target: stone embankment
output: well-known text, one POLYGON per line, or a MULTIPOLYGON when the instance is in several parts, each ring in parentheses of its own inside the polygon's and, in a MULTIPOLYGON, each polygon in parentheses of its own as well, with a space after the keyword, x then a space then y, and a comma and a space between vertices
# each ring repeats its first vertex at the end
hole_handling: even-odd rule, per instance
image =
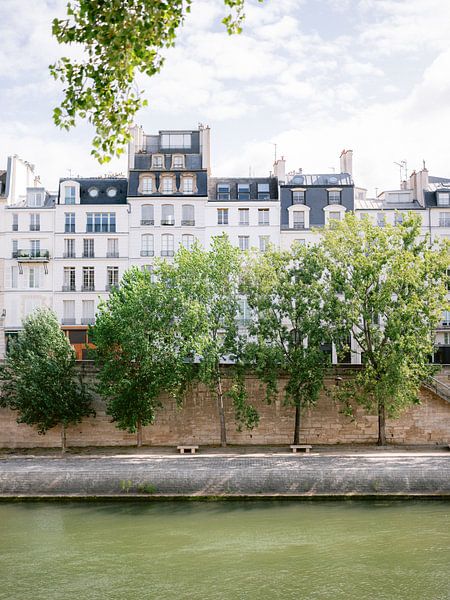
POLYGON ((376 452, 372 454, 324 455, 314 453, 310 455, 268 454, 264 455, 208 454, 192 456, 146 455, 53 458, 31 457, 6 457, 0 460, 0 499, 23 498, 144 498, 191 497, 203 498, 226 497, 293 497, 297 498, 364 497, 431 497, 450 498, 450 455, 448 451, 414 453, 394 454, 376 452))

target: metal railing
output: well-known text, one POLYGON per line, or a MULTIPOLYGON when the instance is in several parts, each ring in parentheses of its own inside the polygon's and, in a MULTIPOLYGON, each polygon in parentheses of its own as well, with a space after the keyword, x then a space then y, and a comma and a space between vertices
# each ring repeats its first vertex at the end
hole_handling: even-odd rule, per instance
POLYGON ((434 377, 430 377, 430 378, 422 383, 427 388, 433 391, 442 398, 449 402, 450 402, 450 385, 446 384, 434 377))
POLYGON ((149 226, 154 225, 154 219, 141 219, 140 223, 142 227, 143 226, 149 226))
POLYGON ((76 325, 76 318, 62 318, 61 321, 62 325, 76 325))
POLYGON ((95 285, 93 284, 89 285, 82 285, 81 287, 81 291, 84 292, 91 292, 95 291, 95 285))
POLYGON ((29 250, 20 249, 12 252, 12 258, 15 258, 20 261, 25 261, 29 260, 36 261, 48 261, 50 257, 49 251, 44 249, 36 250, 29 250))
POLYGON ((161 256, 166 257, 173 257, 174 255, 174 250, 161 250, 161 256))
POLYGON ((195 226, 195 220, 182 220, 181 223, 182 226, 195 226))
POLYGON ((141 250, 139 255, 143 257, 154 256, 154 250, 141 250))
POLYGON ((65 292, 74 292, 76 291, 76 287, 75 284, 64 284, 66 285, 62 285, 62 291, 65 292))
POLYGON ((84 325, 93 325, 95 322, 95 317, 82 317, 81 320, 81 324, 84 325))
POLYGON ((107 252, 106 255, 107 258, 119 258, 119 252, 117 251, 113 251, 115 252, 107 252))

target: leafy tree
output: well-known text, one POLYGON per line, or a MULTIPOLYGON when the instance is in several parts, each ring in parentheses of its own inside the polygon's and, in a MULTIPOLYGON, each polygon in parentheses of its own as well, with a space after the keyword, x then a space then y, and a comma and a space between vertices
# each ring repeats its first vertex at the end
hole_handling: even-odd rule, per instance
POLYGON ((393 417, 408 405, 419 402, 418 393, 422 381, 430 375, 433 369, 429 364, 434 345, 433 332, 446 305, 446 271, 449 261, 448 245, 430 243, 430 239, 421 235, 420 219, 409 214, 400 225, 377 227, 368 219, 358 220, 355 215, 347 215, 345 220, 324 232, 323 247, 332 286, 337 299, 333 321, 337 337, 350 334, 355 339, 363 354, 364 368, 352 379, 339 385, 335 393, 344 403, 346 412, 351 413, 350 400, 354 399, 369 410, 376 410, 378 417, 378 445, 386 444, 385 425, 386 414, 393 417))
POLYGON ((56 315, 50 309, 42 308, 35 311, 23 321, 23 330, 19 332, 17 340, 13 340, 0 371, 2 384, 1 388, 0 405, 19 412, 18 422, 37 427, 38 433, 43 434, 55 426, 61 426, 61 444, 63 454, 66 449, 66 429, 68 425, 80 422, 83 417, 94 414, 91 405, 91 399, 76 371, 75 353, 68 340, 60 328, 56 315))
POLYGON ((180 301, 179 327, 186 346, 191 347, 191 359, 193 368, 190 374, 191 380, 196 380, 206 384, 216 397, 220 424, 220 438, 222 446, 226 446, 227 442, 224 403, 225 396, 231 397, 235 410, 235 415, 239 428, 243 425, 251 429, 258 423, 258 415, 254 407, 247 402, 244 377, 245 371, 237 359, 240 354, 240 300, 239 291, 241 268, 241 253, 229 243, 227 236, 214 237, 209 251, 203 249, 197 244, 190 250, 181 248, 175 257, 173 265, 166 264, 161 265, 161 280, 167 281, 173 293, 180 301), (223 385, 223 366, 224 362, 233 363, 233 383, 230 391, 225 393, 223 385))
MULTIPOLYGON (((159 72, 164 62, 161 52, 166 48, 174 46, 176 35, 192 5, 192 0, 83 0, 75 0, 67 4, 67 18, 53 20, 52 33, 60 44, 79 44, 84 51, 84 57, 80 60, 63 57, 50 67, 51 75, 64 84, 64 97, 61 105, 55 108, 53 117, 56 125, 67 130, 75 126, 77 117, 88 120, 96 130, 92 153, 101 162, 109 161, 112 156, 123 153, 126 142, 130 139, 129 128, 137 111, 148 103, 134 82, 137 71, 152 76, 159 72)), ((239 33, 244 19, 244 0, 223 0, 231 12, 222 20, 229 34, 239 33)))
POLYGON ((299 445, 301 409, 315 404, 323 384, 324 372, 328 362, 326 354, 322 350, 322 345, 328 339, 323 288, 323 262, 321 254, 316 248, 295 244, 291 251, 281 251, 271 250, 263 254, 251 254, 246 267, 242 290, 254 315, 248 329, 249 337, 246 349, 247 359, 259 377, 266 385, 268 403, 277 394, 279 374, 286 375, 285 401, 295 407, 295 421, 293 443, 299 445))
POLYGON ((95 346, 94 357, 99 368, 98 392, 106 399, 107 411, 119 428, 137 434, 137 445, 142 446, 142 427, 154 422, 157 410, 161 407, 160 394, 166 392, 178 398, 189 366, 182 358, 182 341, 174 325, 174 316, 176 312, 176 300, 171 291, 159 282, 155 282, 149 272, 143 272, 135 267, 125 273, 119 287, 112 290, 108 299, 99 305, 96 322, 91 331, 91 340, 95 346))

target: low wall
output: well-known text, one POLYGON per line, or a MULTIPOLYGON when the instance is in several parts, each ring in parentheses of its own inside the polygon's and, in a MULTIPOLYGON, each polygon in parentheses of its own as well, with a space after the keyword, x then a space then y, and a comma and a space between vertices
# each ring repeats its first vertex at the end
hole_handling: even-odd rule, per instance
MULTIPOLYGON (((218 445, 220 441, 219 424, 215 400, 206 388, 198 385, 180 409, 170 398, 163 398, 163 408, 158 414, 155 424, 144 428, 143 441, 144 445, 173 446, 182 443, 195 443, 199 445, 218 445)), ((339 412, 340 407, 322 392, 316 407, 305 411, 302 418, 301 437, 304 443, 323 444, 374 443, 377 438, 377 417, 366 413, 358 406, 354 422, 339 412)), ((409 408, 397 419, 387 421, 386 432, 388 441, 397 444, 448 444, 450 440, 450 404, 426 389, 421 389, 421 404, 409 408)), ((226 400, 226 416, 228 440, 229 444, 254 445, 269 445, 288 444, 292 442, 294 421, 293 408, 284 406, 282 395, 269 406, 264 401, 264 389, 256 378, 249 376, 246 383, 249 397, 260 413, 260 425, 253 430, 236 431, 231 401, 226 400)), ((67 442, 69 446, 102 446, 135 445, 135 435, 118 430, 105 413, 104 403, 97 396, 93 402, 97 415, 67 430, 67 442)), ((38 435, 35 429, 16 423, 16 415, 8 409, 0 409, 0 448, 57 447, 60 443, 60 430, 51 430, 44 436, 38 435)), ((87 382, 94 383, 95 373, 93 368, 85 365, 83 371, 87 382)), ((334 377, 326 380, 328 386, 334 385, 334 377)))

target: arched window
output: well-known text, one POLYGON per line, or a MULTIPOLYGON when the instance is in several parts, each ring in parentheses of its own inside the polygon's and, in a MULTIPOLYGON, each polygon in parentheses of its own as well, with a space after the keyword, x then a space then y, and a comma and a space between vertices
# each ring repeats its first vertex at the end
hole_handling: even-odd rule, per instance
POLYGON ((141 225, 154 225, 154 206, 152 205, 143 205, 141 209, 141 225))
POLYGON ((183 235, 182 236, 182 245, 185 249, 190 250, 191 250, 193 246, 195 241, 195 237, 193 235, 189 234, 185 234, 183 235))
POLYGON ((174 206, 172 205, 162 205, 161 221, 161 225, 173 225, 175 224, 174 213, 174 206))
POLYGON ((174 255, 174 236, 170 234, 163 234, 161 237, 161 256, 165 256, 165 257, 174 255))
POLYGON ((154 236, 151 234, 143 234, 141 237, 141 250, 140 254, 145 257, 154 255, 154 236))
POLYGON ((182 220, 181 224, 185 226, 194 226, 195 224, 195 210, 193 205, 183 205, 182 208, 182 220))

